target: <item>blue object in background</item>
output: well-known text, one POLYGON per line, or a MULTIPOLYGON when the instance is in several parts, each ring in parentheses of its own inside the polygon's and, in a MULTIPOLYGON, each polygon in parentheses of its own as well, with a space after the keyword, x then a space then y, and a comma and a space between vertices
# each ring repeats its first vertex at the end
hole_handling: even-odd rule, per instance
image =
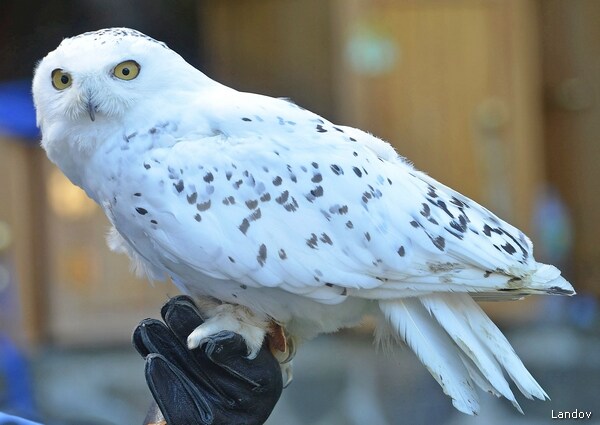
POLYGON ((14 344, 11 340, 4 335, 0 333, 0 376, 4 383, 4 390, 0 395, 0 404, 14 412, 27 416, 35 416, 35 412, 28 364, 22 353, 14 344))
POLYGON ((27 80, 0 83, 0 135, 4 135, 17 137, 28 144, 35 145, 39 139, 39 130, 36 124, 35 113, 31 91, 31 82, 27 80))

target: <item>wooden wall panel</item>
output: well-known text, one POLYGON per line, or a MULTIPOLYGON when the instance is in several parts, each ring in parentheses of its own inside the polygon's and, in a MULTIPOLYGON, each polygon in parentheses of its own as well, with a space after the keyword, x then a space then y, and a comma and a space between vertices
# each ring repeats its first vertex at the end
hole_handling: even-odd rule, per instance
POLYGON ((228 0, 202 2, 199 5, 200 36, 206 73, 221 82, 243 91, 249 91, 279 97, 288 97, 300 105, 323 114, 333 110, 331 91, 331 52, 329 16, 329 1, 317 0, 288 1, 274 0, 246 1, 228 0))
POLYGON ((558 188, 570 211, 574 228, 574 252, 571 258, 574 286, 578 289, 600 295, 600 245, 597 240, 600 233, 600 198, 598 190, 600 177, 600 2, 593 0, 576 0, 565 2, 558 0, 544 0, 541 4, 544 75, 547 102, 545 134, 548 154, 547 168, 550 183, 558 188))
POLYGON ((38 207, 43 204, 44 194, 37 189, 41 180, 39 165, 42 158, 40 149, 28 147, 20 141, 0 137, 0 219, 8 224, 11 237, 11 245, 7 248, 11 263, 14 261, 14 281, 17 285, 17 290, 20 303, 20 328, 18 334, 11 335, 20 342, 27 345, 40 340, 45 333, 46 305, 45 301, 46 289, 41 283, 44 279, 45 269, 44 245, 45 241, 43 222, 44 210, 38 207))

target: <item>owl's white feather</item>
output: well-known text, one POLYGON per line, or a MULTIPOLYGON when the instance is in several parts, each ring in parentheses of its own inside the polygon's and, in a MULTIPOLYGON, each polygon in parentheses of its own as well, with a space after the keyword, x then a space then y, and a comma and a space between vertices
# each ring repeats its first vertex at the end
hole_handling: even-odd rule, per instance
POLYGON ((130 255, 152 278, 170 277, 186 292, 248 307, 255 314, 284 324, 289 332, 301 339, 355 324, 369 311, 381 316, 380 333, 389 333, 409 344, 461 411, 474 414, 478 408, 475 384, 518 405, 503 374, 504 369, 526 397, 546 397, 497 328, 472 299, 517 299, 533 293, 574 294, 573 289, 556 268, 535 262, 530 241, 523 233, 471 200, 418 171, 385 142, 357 129, 339 126, 288 101, 233 90, 211 80, 163 44, 131 29, 120 28, 97 31, 65 40, 39 64, 32 84, 43 146, 54 163, 102 207, 114 226, 112 246, 130 255), (129 81, 114 76, 115 66, 128 60, 139 64, 139 75, 129 81), (51 74, 56 68, 69 75, 73 83, 65 89, 53 88, 51 74))

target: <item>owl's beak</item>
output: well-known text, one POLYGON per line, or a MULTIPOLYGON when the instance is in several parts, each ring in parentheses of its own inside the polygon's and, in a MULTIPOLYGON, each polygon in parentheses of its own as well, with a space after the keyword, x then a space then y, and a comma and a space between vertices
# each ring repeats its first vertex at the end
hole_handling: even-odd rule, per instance
POLYGON ((95 106, 92 102, 91 98, 87 103, 87 110, 90 117, 91 121, 95 121, 95 106))

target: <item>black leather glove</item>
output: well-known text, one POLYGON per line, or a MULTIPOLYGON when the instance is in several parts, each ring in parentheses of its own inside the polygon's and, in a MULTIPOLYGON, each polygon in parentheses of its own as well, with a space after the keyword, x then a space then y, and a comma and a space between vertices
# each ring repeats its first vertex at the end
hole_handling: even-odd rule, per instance
POLYGON ((241 336, 232 332, 224 331, 214 335, 202 346, 192 351, 186 347, 187 336, 204 321, 192 299, 186 296, 177 296, 168 301, 160 310, 165 324, 155 319, 144 319, 136 328, 133 335, 133 345, 146 361, 145 375, 148 385, 168 425, 204 425, 237 424, 254 425, 263 424, 271 413, 282 392, 282 378, 280 366, 265 344, 255 359, 249 360, 247 356, 247 348, 241 336))

